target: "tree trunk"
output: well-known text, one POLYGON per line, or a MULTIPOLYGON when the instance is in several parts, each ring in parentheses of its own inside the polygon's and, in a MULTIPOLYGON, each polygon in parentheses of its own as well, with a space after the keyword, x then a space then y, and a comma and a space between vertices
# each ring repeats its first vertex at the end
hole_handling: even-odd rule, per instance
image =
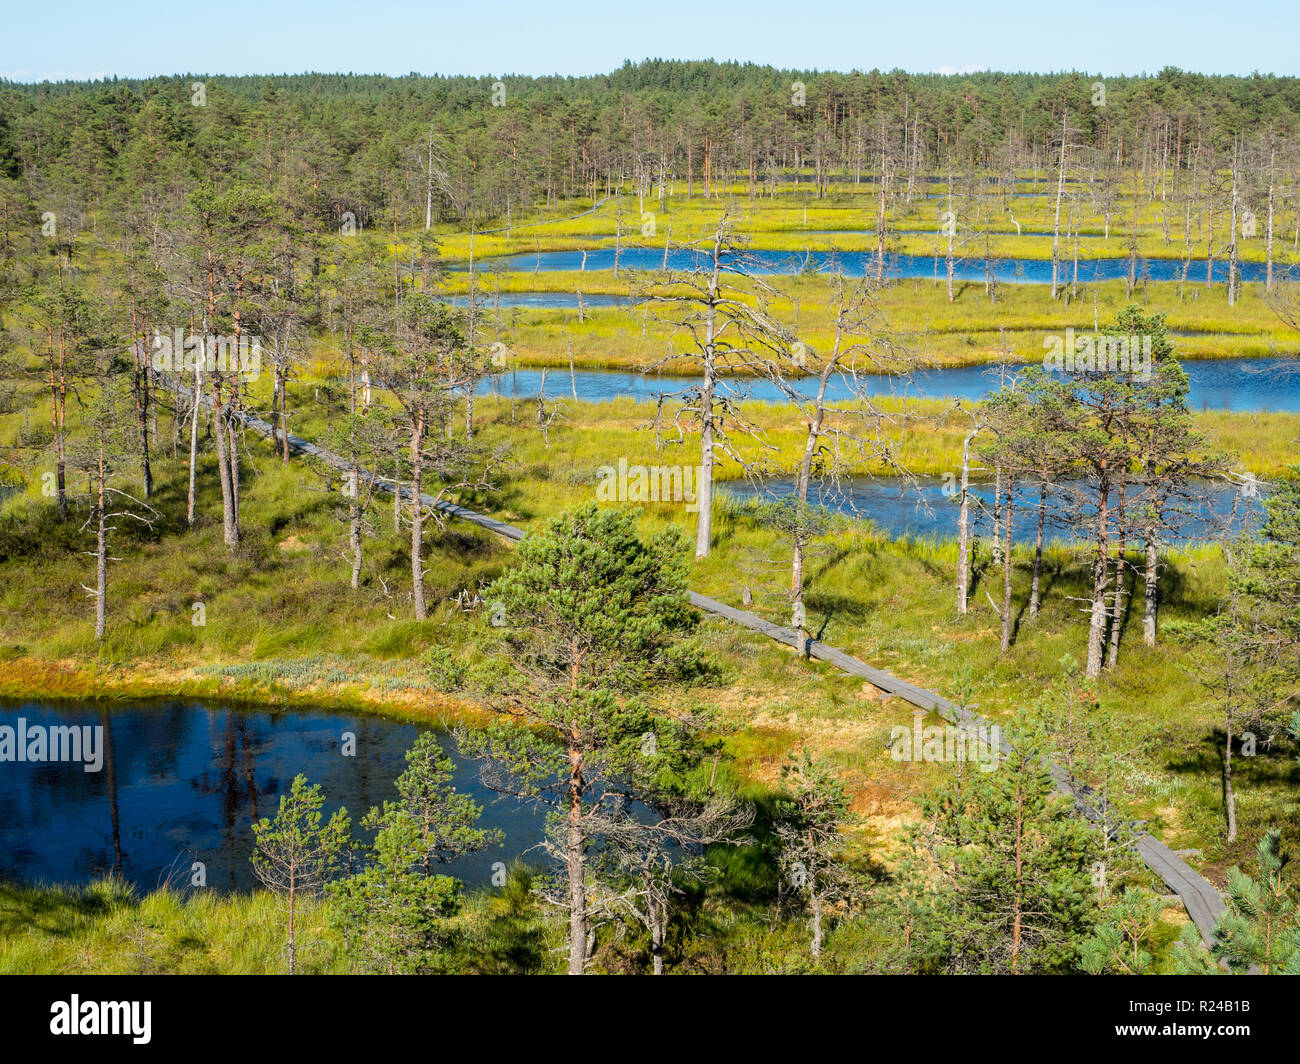
POLYGON ((620 269, 621 245, 621 205, 616 224, 616 239, 613 269, 613 274, 616 279, 619 275, 620 269))
POLYGON ((653 900, 647 900, 647 913, 650 918, 651 944, 653 975, 664 975, 664 950, 666 934, 667 916, 666 908, 653 900))
POLYGON ((816 889, 810 889, 810 901, 812 912, 812 934, 811 953, 814 958, 819 958, 822 952, 823 944, 823 929, 822 898, 816 889))
POLYGON ((61 518, 66 518, 68 514, 63 438, 64 416, 64 409, 61 397, 61 388, 54 367, 54 354, 52 345, 50 382, 51 396, 51 420, 54 438, 56 490, 57 500, 61 518))
POLYGON ((567 829, 566 858, 569 900, 569 952, 568 975, 584 975, 587 952, 587 930, 585 880, 585 837, 581 824, 582 793, 581 752, 570 747, 569 820, 567 829))
POLYGON ((363 559, 362 536, 362 517, 359 496, 359 471, 354 455, 350 463, 349 478, 349 544, 352 551, 352 565, 350 583, 351 588, 355 590, 359 587, 359 580, 363 559))
POLYGON ((995 468, 993 511, 992 557, 995 563, 1000 563, 1002 559, 1002 483, 1003 477, 1002 468, 999 463, 995 468))
POLYGON ((1009 476, 1005 494, 1004 510, 1003 591, 1003 603, 1001 621, 1001 649, 1004 654, 1011 646, 1012 606, 1012 558, 1011 545, 1012 536, 1013 484, 1009 476))
POLYGON ((1229 245, 1228 284, 1228 307, 1235 307, 1238 284, 1237 276, 1238 272, 1239 244, 1240 235, 1238 218, 1239 214, 1239 204, 1237 170, 1238 166, 1236 153, 1234 152, 1230 209, 1230 218, 1231 224, 1229 245))
POLYGON ((434 170, 433 163, 433 134, 431 128, 428 141, 426 200, 426 213, 424 230, 428 232, 431 228, 432 218, 434 170))
POLYGON ((1100 501, 1096 529, 1096 545, 1088 647, 1085 674, 1087 678, 1096 679, 1102 671, 1105 629, 1107 614, 1105 602, 1110 567, 1108 546, 1109 490, 1109 479, 1103 476, 1098 491, 1100 501))
POLYGON ((799 650, 806 654, 808 641, 803 612, 804 578, 804 537, 802 529, 798 524, 802 519, 802 515, 796 515, 796 526, 793 537, 791 588, 792 610, 792 625, 799 640, 799 650))
POLYGON ((219 475, 223 507, 223 532, 225 545, 230 551, 239 546, 239 529, 232 484, 231 467, 229 460, 229 437, 226 422, 226 409, 221 396, 221 384, 219 378, 214 377, 213 390, 214 401, 213 418, 213 435, 216 443, 219 475))
POLYGON ((196 362, 193 396, 193 412, 191 422, 187 514, 187 525, 193 527, 195 519, 197 450, 198 446, 198 427, 201 392, 201 384, 200 371, 196 362))
POLYGON ((149 499, 153 493, 153 481, 150 457, 149 438, 149 389, 147 372, 148 366, 147 350, 143 342, 138 339, 133 349, 135 356, 134 362, 133 391, 138 430, 138 441, 142 471, 144 498, 149 499))
POLYGON ((1023 806, 1023 795, 1018 788, 1016 796, 1017 807, 1015 825, 1014 882, 1011 955, 1011 970, 1013 974, 1019 974, 1020 951, 1022 938, 1024 874, 1023 848, 1025 836, 1025 830, 1023 806))
POLYGON ((1126 591, 1125 562, 1126 542, 1126 476, 1121 476, 1117 499, 1117 531, 1118 537, 1109 644, 1105 666, 1107 670, 1114 669, 1117 664, 1120 649, 1121 625, 1125 610, 1126 591))
POLYGON ((279 384, 279 421, 282 464, 288 465, 290 458, 290 452, 287 427, 287 374, 281 372, 279 384))
POLYGON ((1229 702, 1225 721, 1226 733, 1223 777, 1225 808, 1227 827, 1227 842, 1235 842, 1237 835, 1237 822, 1233 784, 1232 748, 1233 736, 1233 716, 1231 702, 1229 702))
POLYGON ((427 619, 427 610, 423 577, 422 549, 423 505, 421 500, 422 490, 422 439, 424 427, 424 411, 418 411, 412 421, 411 450, 412 469, 411 482, 412 491, 411 506, 411 555, 414 615, 416 620, 422 621, 427 619))
POLYGON ((1113 670, 1117 664, 1119 653, 1120 636, 1126 596, 1126 569, 1124 537, 1121 532, 1114 570, 1114 585, 1111 602, 1109 639, 1105 663, 1106 671, 1113 670))
POLYGON ((885 236, 886 214, 886 187, 887 157, 883 147, 884 141, 882 137, 881 174, 878 210, 876 227, 877 231, 877 251, 876 278, 878 282, 883 282, 885 266, 885 236))
POLYGON ((963 442, 960 487, 960 500, 958 525, 957 600, 957 614, 964 616, 968 611, 969 567, 968 554, 969 530, 969 466, 970 444, 978 430, 974 430, 966 436, 963 442))
MULTIPOLYGON (((812 465, 825 415, 824 399, 828 378, 836 361, 833 354, 820 375, 815 411, 809 421, 805 444, 797 473, 796 490, 797 508, 792 557, 791 586, 794 627, 799 638, 801 652, 807 657, 809 646, 808 635, 803 621, 804 575, 806 537, 804 525, 812 465)), ((837 337, 835 350, 837 355, 839 341, 837 337)))
POLYGON ((1272 293, 1274 286, 1274 241, 1275 219, 1275 182, 1274 178, 1275 150, 1270 153, 1269 180, 1267 207, 1266 230, 1266 292, 1272 293))
POLYGON ((697 497, 699 506, 697 527, 696 558, 706 558, 711 548, 714 451, 714 423, 713 400, 716 384, 715 345, 717 288, 720 270, 720 252, 721 232, 714 248, 713 271, 709 286, 710 301, 708 306, 704 344, 704 378, 701 393, 701 465, 698 481, 697 497))
POLYGON ((290 976, 296 973, 296 940, 295 936, 296 894, 294 886, 291 881, 288 897, 288 910, 289 922, 288 926, 289 948, 288 967, 290 976))
POLYGON ((954 243, 956 231, 956 219, 952 207, 952 175, 950 171, 948 181, 947 200, 948 208, 946 230, 947 237, 945 263, 946 270, 947 298, 950 303, 955 300, 954 287, 954 243))
MULTIPOLYGON (((697 494, 699 507, 695 558, 705 558, 710 552, 712 524, 712 486, 714 458, 713 421, 711 413, 706 413, 703 422, 701 448, 701 466, 697 494)), ((713 384, 710 367, 706 372, 707 383, 702 395, 702 402, 711 405, 713 394, 713 384)))
POLYGON ((1213 202, 1214 186, 1213 169, 1211 174, 1207 191, 1208 202, 1207 207, 1207 266, 1205 286, 1207 290, 1211 288, 1212 284, 1214 253, 1213 237, 1214 233, 1214 206, 1213 202))
POLYGON ((1076 200, 1072 200, 1069 221, 1069 227, 1072 232, 1072 263, 1070 289, 1070 300, 1078 298, 1079 248, 1079 229, 1075 210, 1076 200))
MULTIPOLYGON (((239 523, 240 507, 240 489, 238 439, 237 423, 232 413, 240 408, 240 377, 238 369, 238 357, 236 353, 235 359, 236 365, 231 369, 229 411, 226 421, 228 432, 227 458, 230 472, 230 488, 233 518, 237 529, 239 523)), ((237 309, 233 312, 234 352, 238 353, 242 329, 242 321, 241 312, 237 309)), ((234 287, 237 307, 239 298, 243 288, 243 276, 237 273, 234 287)))
POLYGON ((1140 235, 1139 227, 1139 206, 1138 197, 1135 193, 1133 200, 1132 238, 1129 254, 1129 264, 1126 279, 1126 298, 1130 298, 1136 285, 1137 273, 1137 254, 1140 235))
POLYGON ((1047 480, 1045 476, 1040 489, 1040 498, 1037 511, 1037 522, 1029 612, 1031 617, 1036 617, 1040 609, 1041 581, 1046 503, 1047 497, 1047 480))
MULTIPOLYGON (((226 420, 228 434, 227 445, 227 458, 229 465, 231 499, 233 519, 237 529, 239 525, 241 500, 238 451, 239 441, 237 423, 232 413, 238 407, 237 383, 232 389, 231 401, 228 408, 226 420)), ((327 479, 329 467, 326 465, 327 479)))
POLYGON ((1058 298, 1060 288, 1059 277, 1060 262, 1059 249, 1059 234, 1061 210, 1066 164, 1066 143, 1068 131, 1068 112, 1063 112, 1062 135, 1060 150, 1060 160, 1055 208, 1052 253, 1052 287, 1051 296, 1054 301, 1058 298))
POLYGON ((1147 647, 1154 647, 1156 642, 1158 599, 1158 561, 1157 544, 1154 530, 1148 530, 1145 548, 1143 643, 1147 647))
POLYGON ((106 630, 107 574, 107 545, 105 473, 104 449, 101 444, 98 455, 96 485, 98 490, 96 503, 97 517, 96 571, 97 577, 95 635, 97 641, 102 639, 106 630))

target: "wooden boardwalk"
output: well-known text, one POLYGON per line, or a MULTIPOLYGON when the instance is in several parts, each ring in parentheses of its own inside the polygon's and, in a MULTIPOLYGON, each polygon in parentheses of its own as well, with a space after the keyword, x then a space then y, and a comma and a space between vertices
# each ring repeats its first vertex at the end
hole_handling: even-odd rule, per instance
MULTIPOLYGON (((1170 848, 1149 834, 1141 833, 1132 841, 1137 853, 1181 901, 1208 948, 1212 943, 1215 923, 1226 904, 1218 891, 1170 848)), ((969 729, 989 728, 991 723, 969 709, 869 665, 836 648, 814 640, 806 640, 808 656, 831 664, 847 673, 864 678, 880 690, 927 711, 934 712, 956 726, 969 729)), ((722 618, 799 650, 801 635, 753 614, 692 591, 688 593, 692 604, 705 613, 722 618)), ((471 523, 512 541, 521 541, 526 531, 423 493, 421 502, 446 516, 471 523)), ((303 438, 288 435, 290 452, 312 457, 337 470, 348 472, 348 461, 303 438)), ((1093 821, 1099 818, 1085 791, 1076 791, 1061 768, 1047 763, 1058 790, 1072 800, 1081 814, 1093 821)), ((231 413, 248 428, 273 440, 277 435, 271 423, 241 411, 231 413)), ((376 481, 378 487, 390 493, 396 490, 409 500, 411 491, 391 481, 376 481)), ((1004 739, 1003 751, 1011 749, 1004 739)))
MULTIPOLYGON (((1212 945, 1215 922, 1226 905, 1219 892, 1164 843, 1145 833, 1138 833, 1133 841, 1134 847, 1143 860, 1180 899, 1207 946, 1212 945)), ((835 648, 814 640, 808 640, 806 650, 810 657, 830 663, 847 673, 866 679, 880 690, 940 716, 954 725, 966 729, 989 729, 991 722, 967 708, 869 665, 835 648)), ((691 591, 690 600, 698 609, 726 619, 798 649, 802 638, 794 630, 781 627, 755 615, 691 591)), ((1076 791, 1063 770, 1048 761, 1047 766, 1059 792, 1073 800, 1080 814, 1095 822, 1099 816, 1085 790, 1076 791)), ((1000 744, 1004 752, 1010 751, 1010 745, 1003 739, 1000 744)))

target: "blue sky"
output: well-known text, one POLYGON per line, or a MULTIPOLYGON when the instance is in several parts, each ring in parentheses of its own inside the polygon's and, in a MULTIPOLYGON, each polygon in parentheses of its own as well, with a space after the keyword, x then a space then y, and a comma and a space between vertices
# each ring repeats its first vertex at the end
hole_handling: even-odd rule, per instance
POLYGON ((783 67, 958 72, 983 69, 1045 71, 1073 69, 1102 74, 1154 73, 1168 64, 1207 73, 1300 73, 1300 0, 1186 0, 1079 0, 1075 3, 954 0, 883 4, 875 0, 642 0, 636 4, 570 0, 479 0, 472 2, 389 0, 363 5, 332 0, 173 0, 169 3, 96 0, 29 2, 11 5, 0 42, 0 77, 23 81, 181 73, 279 73, 315 70, 328 72, 486 74, 600 74, 642 57, 740 59, 783 67))

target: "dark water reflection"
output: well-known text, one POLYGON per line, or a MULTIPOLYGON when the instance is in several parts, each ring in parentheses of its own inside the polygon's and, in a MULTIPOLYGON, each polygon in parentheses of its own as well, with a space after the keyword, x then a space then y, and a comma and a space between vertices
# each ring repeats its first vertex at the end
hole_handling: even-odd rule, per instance
MULTIPOLYGON (((14 727, 21 716, 31 725, 101 725, 107 751, 101 772, 85 772, 82 765, 0 762, 0 878, 21 882, 84 882, 114 872, 148 891, 169 878, 188 884, 192 861, 204 862, 209 888, 242 891, 256 886, 250 862, 252 821, 273 814, 297 772, 323 787, 328 812, 344 804, 355 823, 372 807, 397 796, 392 782, 405 766, 404 754, 417 736, 417 728, 377 718, 320 712, 251 712, 184 701, 112 709, 32 703, 0 706, 0 724, 14 727), (356 734, 356 757, 341 756, 342 733, 356 734)), ((459 763, 455 785, 485 806, 481 824, 505 831, 504 843, 444 867, 471 886, 490 881, 493 861, 510 862, 541 840, 544 817, 534 806, 499 800, 479 783, 476 765, 459 763)), ((446 734, 439 739, 453 760, 458 760, 452 738, 446 734)))

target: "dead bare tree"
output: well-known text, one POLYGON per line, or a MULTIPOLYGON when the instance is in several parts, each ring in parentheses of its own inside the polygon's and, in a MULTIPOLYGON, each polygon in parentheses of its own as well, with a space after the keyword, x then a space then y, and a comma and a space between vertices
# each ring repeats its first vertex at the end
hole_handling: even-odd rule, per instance
POLYGON ((788 328, 774 316, 771 306, 778 293, 757 274, 758 261, 748 253, 748 240, 737 232, 734 213, 724 210, 709 238, 678 247, 693 253, 696 265, 685 272, 668 271, 660 280, 646 285, 642 293, 658 319, 670 323, 673 337, 685 336, 688 340, 685 351, 676 350, 645 368, 651 373, 670 361, 689 360, 698 367, 700 383, 676 393, 666 393, 676 408, 673 418, 678 444, 685 444, 687 426, 699 427, 700 459, 697 495, 699 507, 695 557, 707 557, 711 547, 715 467, 721 454, 734 460, 750 475, 755 469, 754 459, 744 456, 738 445, 741 436, 765 447, 759 430, 743 409, 746 375, 774 376, 783 360, 788 361, 793 338, 788 328), (744 287, 728 279, 731 275, 745 279, 744 287))
MULTIPOLYGON (((806 648, 805 557, 810 539, 822 530, 825 523, 813 510, 830 502, 856 512, 852 477, 884 469, 914 489, 918 480, 899 460, 899 426, 907 423, 909 412, 906 390, 916 363, 889 328, 879 304, 880 281, 864 278, 852 282, 837 270, 831 282, 835 319, 831 347, 821 355, 800 340, 791 344, 789 368, 777 363, 767 365, 771 378, 805 429, 804 444, 795 470, 792 496, 772 517, 792 542, 790 589, 792 624, 806 648), (866 382, 867 375, 889 375, 903 390, 901 409, 888 408, 874 399, 866 382), (810 506, 810 487, 817 480, 817 505, 810 506), (817 374, 813 377, 794 378, 794 373, 817 374)), ((763 469, 763 479, 789 475, 786 470, 763 469)))
POLYGON ((655 801, 650 818, 638 818, 627 804, 620 805, 606 821, 602 835, 603 849, 593 864, 595 878, 587 894, 589 914, 599 920, 603 916, 636 923, 649 934, 653 975, 664 975, 665 947, 674 902, 690 888, 704 885, 721 874, 707 859, 704 848, 714 844, 747 845, 754 841, 745 834, 754 821, 753 806, 726 795, 712 795, 702 799, 679 797, 655 801))

